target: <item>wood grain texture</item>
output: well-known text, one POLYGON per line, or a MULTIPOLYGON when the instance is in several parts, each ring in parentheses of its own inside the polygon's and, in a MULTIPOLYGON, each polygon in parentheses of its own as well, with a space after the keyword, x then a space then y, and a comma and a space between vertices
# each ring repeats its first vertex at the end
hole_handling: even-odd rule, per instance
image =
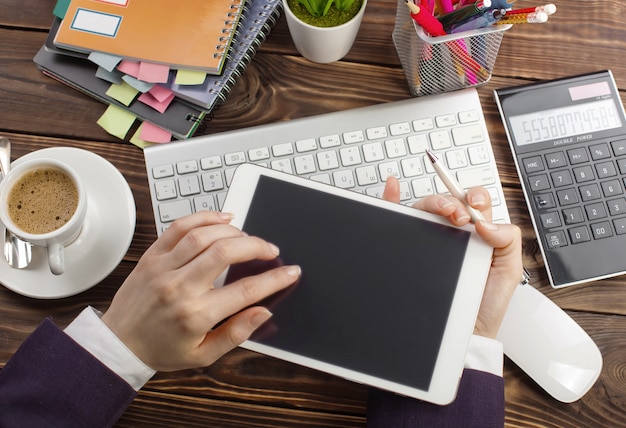
MULTIPOLYGON (((493 89, 604 69, 612 69, 624 102, 626 94, 626 3, 621 0, 573 0, 557 3, 558 11, 546 25, 520 25, 506 31, 491 80, 478 89, 512 221, 522 229, 524 265, 531 271, 533 285, 567 311, 596 340, 605 361, 600 379, 583 399, 571 404, 556 402, 510 361, 505 361, 506 427, 626 427, 626 278, 622 276, 559 290, 551 289, 504 131, 492 94, 493 89)), ((44 76, 31 60, 47 36, 54 0, 0 0, 0 132, 13 141, 13 159, 40 148, 59 146, 82 147, 106 158, 121 171, 131 187, 137 207, 137 224, 131 247, 120 265, 101 283, 75 297, 46 301, 27 298, 0 287, 0 368, 9 359, 23 340, 48 315, 61 327, 69 323, 86 304, 105 310, 116 291, 156 236, 142 151, 132 145, 115 139, 95 124, 105 105, 44 76)), ((367 387, 238 348, 208 368, 172 373, 159 373, 143 390, 116 426, 124 427, 214 426, 219 427, 364 427, 367 387)), ((396 0, 370 0, 354 47, 343 61, 326 65, 313 64, 298 55, 282 17, 226 101, 206 120, 198 134, 207 134, 408 98, 410 93, 391 38, 395 18, 396 0)), ((516 7, 536 6, 531 0, 517 0, 516 7)))

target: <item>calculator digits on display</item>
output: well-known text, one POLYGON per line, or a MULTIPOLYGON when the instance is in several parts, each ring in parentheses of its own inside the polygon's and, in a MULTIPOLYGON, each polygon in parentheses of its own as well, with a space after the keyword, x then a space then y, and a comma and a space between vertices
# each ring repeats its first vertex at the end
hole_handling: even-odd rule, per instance
POLYGON ((626 116, 612 73, 606 70, 583 75, 495 90, 494 95, 504 126, 543 256, 551 285, 556 288, 609 277, 626 273, 626 116))

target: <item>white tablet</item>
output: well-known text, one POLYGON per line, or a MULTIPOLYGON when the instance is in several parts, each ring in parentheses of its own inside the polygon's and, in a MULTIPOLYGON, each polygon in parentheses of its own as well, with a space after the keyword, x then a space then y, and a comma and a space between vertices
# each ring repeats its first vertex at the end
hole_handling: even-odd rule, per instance
POLYGON ((228 284, 241 277, 262 271, 278 264, 299 264, 303 275, 296 284, 264 301, 273 315, 242 347, 358 382, 438 404, 446 404, 454 400, 492 257, 492 248, 485 244, 470 225, 458 229, 437 216, 354 192, 249 164, 238 166, 222 211, 235 213, 234 224, 249 234, 261 237, 278 245, 282 254, 273 262, 251 262, 231 266, 216 285, 228 284))

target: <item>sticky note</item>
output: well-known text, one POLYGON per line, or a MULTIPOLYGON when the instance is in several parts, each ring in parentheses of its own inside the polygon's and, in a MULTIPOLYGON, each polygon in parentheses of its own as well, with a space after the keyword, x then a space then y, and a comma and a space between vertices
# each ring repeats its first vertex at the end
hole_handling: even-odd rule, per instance
POLYGON ((129 112, 121 108, 114 105, 109 105, 103 115, 98 119, 97 124, 110 134, 115 136, 123 140, 136 119, 136 116, 129 112))
POLYGON ((123 60, 118 64, 117 69, 120 71, 128 75, 132 76, 136 78, 138 76, 139 70, 139 62, 135 61, 125 60, 123 60))
POLYGON ((148 92, 154 85, 154 83, 145 82, 128 75, 124 75, 122 78, 125 82, 137 90, 143 93, 148 92))
POLYGON ((110 72, 114 70, 117 65, 122 61, 122 57, 104 53, 92 51, 88 56, 88 60, 110 72))
POLYGON ((64 19, 65 15, 70 4, 71 0, 57 0, 57 2, 53 10, 53 15, 59 18, 60 19, 64 19))
POLYGON ((154 85, 149 91, 150 94, 156 99, 161 102, 169 98, 173 93, 172 91, 168 89, 158 85, 154 85))
POLYGON ((201 71, 191 70, 187 70, 179 69, 176 74, 175 83, 181 85, 198 85, 203 84, 207 74, 201 71))
POLYGON ((168 80, 170 68, 166 65, 150 63, 151 62, 140 62, 139 67, 138 75, 136 77, 140 80, 147 82, 156 83, 166 83, 168 80))
POLYGON ((139 92, 139 91, 131 86, 125 82, 120 83, 122 84, 112 84, 106 92, 106 96, 107 95, 116 100, 127 106, 133 101, 139 92))
POLYGON ((138 102, 139 101, 151 107, 161 113, 164 113, 167 108, 171 103, 175 96, 172 92, 170 95, 161 101, 157 100, 150 92, 142 93, 138 98, 138 102))
POLYGON ((143 122, 133 135, 129 141, 136 146, 142 149, 144 149, 153 145, 155 144, 142 140, 140 137, 141 130, 143 126, 143 122))
POLYGON ((170 142, 172 137, 171 133, 148 122, 144 122, 141 126, 140 139, 147 142, 158 143, 165 143, 170 142))
POLYGON ((120 84, 123 82, 122 78, 123 74, 117 70, 109 71, 101 67, 98 67, 95 76, 100 79, 111 83, 120 84))

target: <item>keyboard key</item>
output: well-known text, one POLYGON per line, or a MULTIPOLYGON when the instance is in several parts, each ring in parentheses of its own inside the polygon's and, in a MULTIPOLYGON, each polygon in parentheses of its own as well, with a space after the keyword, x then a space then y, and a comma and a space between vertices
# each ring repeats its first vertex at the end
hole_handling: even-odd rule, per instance
POLYGON ((574 165, 590 161, 585 147, 581 147, 573 149, 567 150, 568 157, 570 162, 570 164, 574 165))
POLYGON ((559 227, 562 225, 560 217, 558 212, 548 212, 550 213, 545 213, 540 215, 541 221, 544 228, 549 229, 557 227, 559 227))
POLYGON ((412 124, 413 124, 414 131, 418 132, 423 131, 429 130, 434 128, 434 123, 432 119, 433 118, 421 118, 423 119, 414 120, 412 124))
POLYGON ((315 175, 308 177, 312 180, 330 185, 332 184, 331 179, 329 174, 317 174, 319 175, 315 175))
POLYGON ((581 186, 580 189, 582 200, 584 202, 601 198, 600 190, 597 184, 594 183, 589 185, 581 186))
POLYGON ((536 205, 540 210, 545 209, 556 208, 556 203, 554 197, 551 193, 545 193, 541 194, 537 194, 533 196, 534 202, 535 200, 536 205))
POLYGON ((188 215, 192 213, 190 201, 186 199, 176 201, 163 203, 159 205, 158 209, 159 209, 160 220, 164 223, 171 222, 181 217, 188 215))
POLYGON ((540 174, 529 177, 530 188, 533 192, 546 190, 550 188, 550 183, 547 174, 540 174))
POLYGON ((589 147, 590 153, 591 153, 591 157, 593 160, 597 160, 609 158, 611 155, 607 144, 603 143, 601 144, 593 145, 589 147))
POLYGON ((382 145, 379 141, 374 143, 370 143, 362 145, 364 161, 368 162, 382 161, 385 158, 382 145))
POLYGON ((160 201, 165 200, 176 198, 177 194, 176 189, 176 185, 174 180, 164 180, 155 183, 155 189, 156 199, 160 201))
POLYGON ((281 159, 275 160, 271 162, 271 168, 275 170, 280 171, 291 174, 293 174, 293 170, 290 159, 286 158, 287 159, 281 159))
POLYGON ((323 148, 327 148, 336 147, 341 145, 341 140, 339 136, 340 135, 334 134, 332 135, 320 137, 320 147, 323 148))
POLYGON ((387 162, 379 164, 379 171, 381 180, 385 181, 389 176, 393 176, 400 179, 400 171, 397 162, 387 162))
POLYGON ((595 165, 596 170, 598 178, 602 179, 610 177, 617 175, 617 172, 615 166, 612 162, 603 162, 595 165))
POLYGON ((214 211, 219 210, 215 204, 215 200, 214 196, 209 194, 210 195, 205 195, 197 197, 193 199, 194 204, 195 212, 206 210, 207 211, 214 211))
POLYGON ((244 163, 246 161, 244 152, 237 152, 233 153, 227 153, 224 157, 226 166, 230 166, 244 163))
POLYGON ((563 170, 559 171, 553 172, 551 174, 552 181, 555 188, 566 186, 573 184, 573 180, 569 171, 570 170, 563 170))
POLYGON ((478 121, 480 118, 480 113, 476 110, 471 110, 467 111, 459 112, 458 117, 459 115, 459 122, 463 124, 478 121))
POLYGON ((577 183, 581 183, 589 181, 596 179, 592 168, 589 164, 585 166, 579 167, 573 169, 575 179, 577 183))
POLYGON ((334 185, 341 188, 351 188, 355 186, 355 181, 354 176, 352 170, 344 170, 340 171, 333 172, 334 185))
POLYGON ((290 143, 284 143, 282 144, 277 144, 272 146, 272 152, 274 156, 279 157, 286 156, 294 154, 294 149, 292 144, 290 143))
POLYGON ((478 123, 474 125, 460 127, 456 127, 452 129, 452 134, 455 146, 461 146, 483 142, 485 140, 482 128, 478 123))
POLYGON ((401 160, 402 172, 405 178, 412 177, 416 176, 423 175, 424 171, 422 167, 421 159, 417 157, 412 158, 404 159, 401 160))
POLYGON ((566 158, 563 152, 554 152, 545 155, 547 165, 549 169, 561 168, 567 165, 566 158))
POLYGON ((343 166, 350 166, 357 165, 362 163, 360 152, 358 145, 353 147, 348 147, 340 149, 340 154, 341 162, 343 166))
POLYGON ((472 146, 468 148, 468 152, 470 163, 473 165, 478 165, 488 163, 490 160, 489 152, 486 146, 481 144, 482 145, 478 145, 472 146))
POLYGON ((295 167, 296 171, 296 174, 300 175, 312 173, 316 171, 316 167, 315 162, 313 155, 307 155, 303 156, 298 156, 294 158, 295 167))
POLYGON ((577 203, 579 202, 578 194, 577 193, 577 189, 573 188, 569 188, 571 189, 567 189, 561 190, 556 192, 557 198, 561 206, 565 206, 577 203))
POLYGON ((605 182, 601 183, 601 188, 602 186, 604 197, 610 197, 618 195, 623 194, 622 183, 618 180, 612 180, 605 182))
POLYGON ((390 129, 390 134, 393 136, 403 135, 408 134, 411 132, 411 128, 409 123, 407 122, 400 122, 402 123, 397 123, 389 125, 390 129))
POLYGON ((436 117, 435 120, 437 127, 441 127, 440 128, 452 126, 457 124, 456 116, 453 114, 448 114, 446 115, 441 115, 436 117))
POLYGON ((162 166, 154 167, 152 170, 153 178, 158 179, 164 178, 166 177, 170 177, 174 175, 174 170, 172 165, 160 165, 162 166))
POLYGON ((386 127, 382 126, 380 127, 368 128, 366 131, 368 141, 369 140, 373 140, 377 139, 386 138, 388 135, 386 127))
POLYGON ((429 195, 434 194, 434 189, 432 179, 428 177, 411 180, 411 185, 415 198, 421 198, 429 195))
POLYGON ((202 170, 206 170, 219 168, 222 167, 222 161, 220 156, 212 156, 210 157, 206 157, 201 159, 200 162, 200 166, 202 170))
POLYGON ((343 134, 343 140, 345 144, 352 144, 359 143, 365 141, 364 133, 360 130, 356 130, 356 131, 347 132, 343 134))
POLYGON ((180 174, 184 174, 193 173, 198 171, 198 165, 196 161, 194 160, 189 160, 191 161, 186 161, 177 163, 176 165, 176 169, 179 175, 180 174))
POLYGON ((579 207, 575 207, 573 208, 565 209, 562 211, 564 219, 566 224, 570 225, 584 222, 585 220, 582 209, 579 207))
POLYGON ((523 164, 524 168, 527 173, 532 173, 542 171, 545 169, 544 166, 542 159, 540 156, 534 156, 527 158, 523 159, 523 164))
POLYGON ((312 139, 308 139, 296 141, 296 150, 301 153, 306 152, 313 151, 317 149, 317 143, 315 139, 311 138, 312 139))
POLYGON ((626 234, 626 218, 622 218, 618 219, 615 219, 613 222, 616 232, 617 235, 621 235, 626 234))
POLYGON ((214 172, 206 173, 201 175, 202 183, 203 191, 208 192, 224 189, 224 183, 222 177, 221 171, 216 171, 214 172))
POLYGON ((448 148, 452 146, 450 138, 448 131, 444 130, 445 131, 434 131, 429 134, 431 145, 433 150, 440 150, 448 148))
POLYGON ((392 158, 403 157, 407 155, 406 147, 403 138, 399 138, 385 141, 385 146, 387 157, 392 158))
POLYGON ((496 179, 494 172, 492 168, 488 166, 483 166, 485 167, 469 168, 457 171, 457 180, 462 184, 464 188, 468 188, 478 186, 485 186, 496 183, 496 179))
POLYGON ((338 168, 339 166, 337 154, 335 151, 326 151, 317 153, 317 157, 320 170, 324 171, 338 168))
POLYGON ((626 155, 626 139, 622 139, 620 140, 611 142, 611 146, 614 154, 616 157, 626 155))
POLYGON ((194 175, 190 176, 186 176, 179 178, 178 183, 179 187, 180 195, 184 197, 186 196, 195 195, 200 193, 200 185, 197 176, 194 175))
POLYGON ((356 169, 357 181, 360 186, 368 186, 374 184, 378 182, 377 174, 376 173, 376 168, 372 165, 368 165, 370 166, 360 167, 356 169))
POLYGON ((425 153, 425 151, 428 147, 428 139, 426 134, 421 134, 417 135, 408 136, 407 140, 409 148, 410 153, 412 154, 425 153))
POLYGON ((610 215, 614 216, 616 215, 625 214, 626 212, 626 199, 622 198, 618 198, 618 199, 609 200, 607 203, 610 215))
POLYGON ((248 151, 248 154, 250 161, 255 162, 268 159, 270 158, 270 152, 268 147, 262 147, 258 148, 252 149, 248 151))
POLYGON ((456 169, 468 167, 469 163, 464 149, 460 150, 451 150, 446 152, 445 156, 447 163, 449 169, 456 169))

